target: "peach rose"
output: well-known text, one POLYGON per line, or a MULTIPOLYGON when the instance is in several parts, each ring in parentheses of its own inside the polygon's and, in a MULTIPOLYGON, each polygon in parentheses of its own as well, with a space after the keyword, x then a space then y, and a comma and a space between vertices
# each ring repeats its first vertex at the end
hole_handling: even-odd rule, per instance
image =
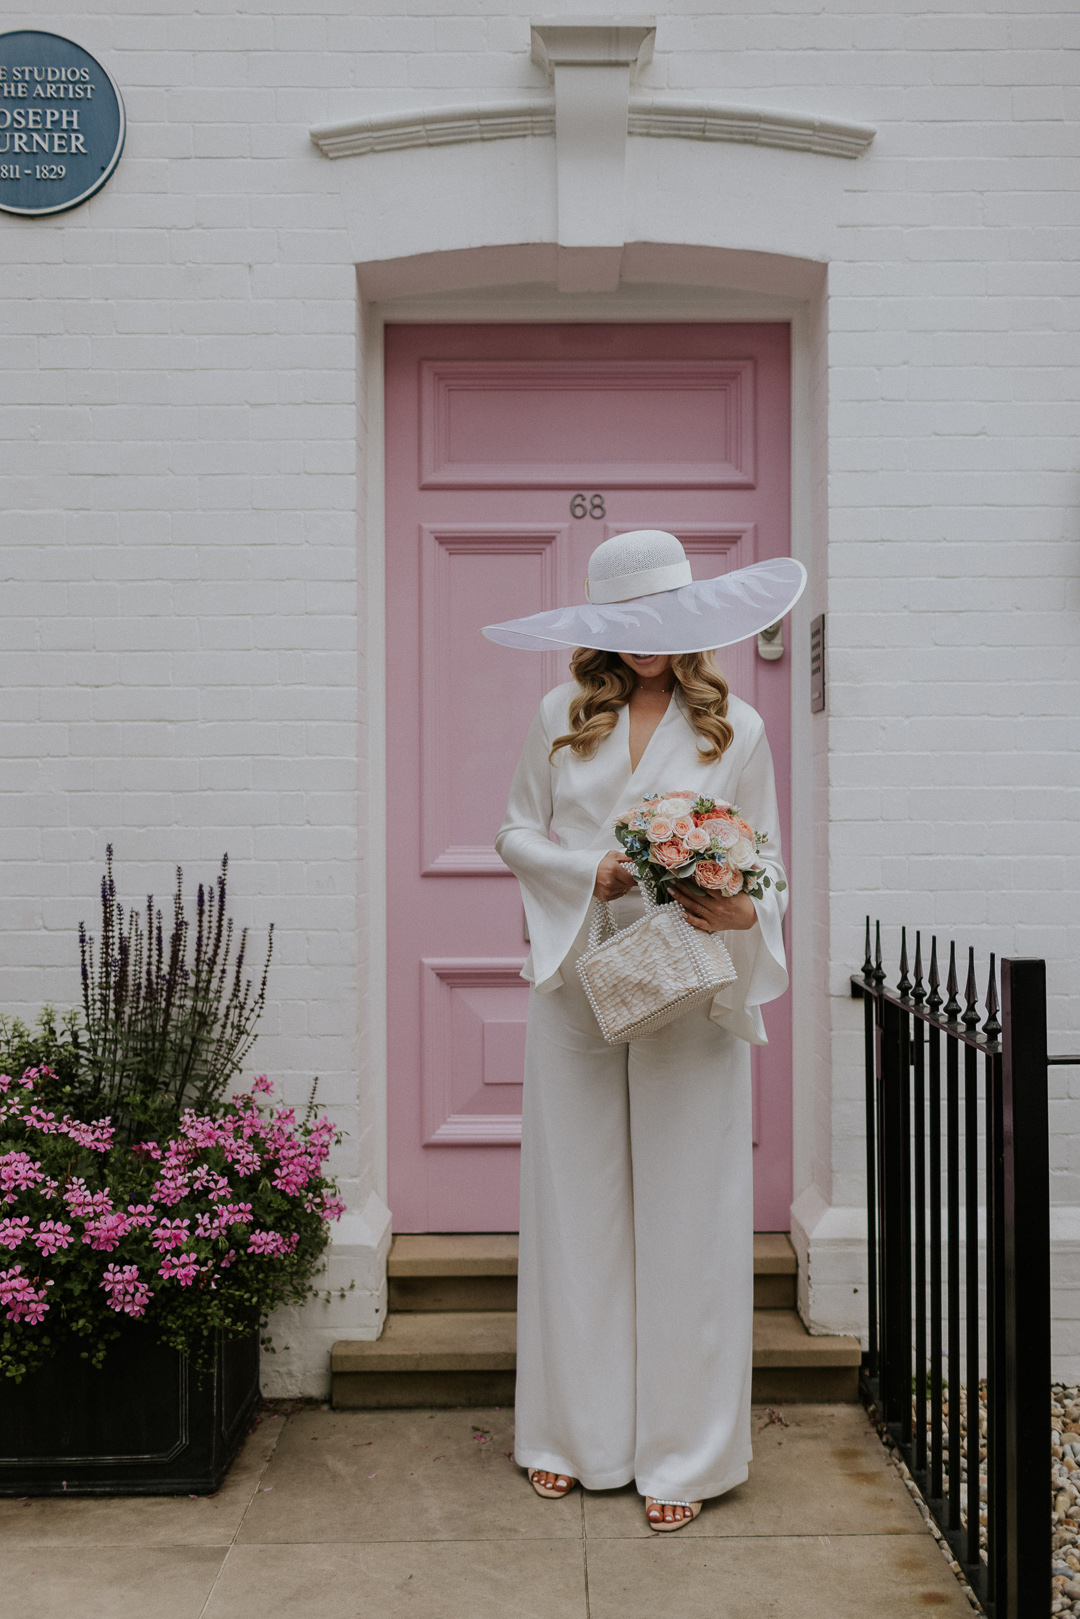
POLYGON ((729 866, 727 870, 727 878, 721 889, 722 893, 729 897, 734 897, 743 891, 744 885, 743 873, 739 870, 729 866))
POLYGON ((649 842, 656 844, 663 844, 669 842, 672 837, 673 829, 671 821, 657 815, 651 821, 646 834, 649 842))
POLYGON ((700 852, 706 850, 710 844, 710 837, 703 827, 693 827, 682 839, 687 850, 693 852, 700 852))
POLYGON ((728 879, 729 872, 727 867, 715 861, 700 861, 697 866, 694 877, 698 885, 709 891, 723 891, 724 886, 728 879))
POLYGON ((670 870, 674 869, 686 863, 687 856, 686 851, 682 844, 676 841, 669 841, 659 845, 654 845, 650 853, 650 858, 670 870))
POLYGON ((695 824, 692 817, 683 815, 675 819, 672 824, 674 835, 684 841, 689 834, 695 831, 695 824))
POLYGON ((711 837, 715 837, 722 848, 730 848, 738 841, 740 834, 732 821, 726 818, 712 818, 704 822, 702 829, 708 832, 711 837))
POLYGON ((753 829, 743 818, 737 818, 735 823, 741 834, 753 844, 755 843, 755 834, 753 829))

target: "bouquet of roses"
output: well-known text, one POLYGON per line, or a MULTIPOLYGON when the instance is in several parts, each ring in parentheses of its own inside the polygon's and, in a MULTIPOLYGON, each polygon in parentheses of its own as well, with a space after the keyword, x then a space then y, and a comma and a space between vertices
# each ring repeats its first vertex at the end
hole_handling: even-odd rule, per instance
MULTIPOLYGON (((735 805, 685 790, 645 797, 618 816, 613 829, 638 880, 651 884, 660 903, 671 901, 670 884, 677 881, 695 881, 701 888, 732 897, 743 892, 758 900, 773 883, 759 857, 759 849, 767 840, 767 834, 753 830, 735 805)), ((775 885, 779 892, 787 886, 780 880, 775 885)))

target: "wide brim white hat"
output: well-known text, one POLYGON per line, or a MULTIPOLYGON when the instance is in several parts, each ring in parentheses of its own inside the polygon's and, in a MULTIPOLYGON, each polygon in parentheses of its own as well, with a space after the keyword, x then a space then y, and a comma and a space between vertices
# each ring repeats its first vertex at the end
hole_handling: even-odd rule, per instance
POLYGON ((677 537, 663 530, 638 530, 606 540, 590 557, 587 603, 535 614, 482 628, 481 634, 493 642, 524 650, 548 651, 565 647, 651 655, 679 655, 715 649, 741 641, 773 625, 795 606, 805 587, 808 573, 800 561, 787 557, 769 559, 711 579, 693 581, 690 564, 677 537))

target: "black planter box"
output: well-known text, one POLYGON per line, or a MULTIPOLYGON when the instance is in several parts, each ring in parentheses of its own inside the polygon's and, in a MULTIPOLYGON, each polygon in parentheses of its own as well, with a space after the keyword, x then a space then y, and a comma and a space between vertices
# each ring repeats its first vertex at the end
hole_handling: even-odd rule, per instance
POLYGON ((0 1380, 0 1496, 188 1494, 217 1491, 246 1432, 259 1395, 259 1336, 219 1340, 214 1371, 199 1378, 182 1355, 157 1343, 144 1324, 125 1321, 122 1336, 111 1345, 101 1370, 94 1369, 70 1346, 63 1346, 43 1367, 17 1382, 0 1380))

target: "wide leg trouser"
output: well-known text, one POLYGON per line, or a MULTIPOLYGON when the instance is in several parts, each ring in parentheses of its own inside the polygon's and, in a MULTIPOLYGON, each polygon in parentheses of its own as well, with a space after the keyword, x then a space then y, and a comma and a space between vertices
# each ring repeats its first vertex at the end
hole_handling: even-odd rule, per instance
POLYGON ((563 987, 530 999, 523 1108, 515 1458, 522 1465, 570 1474, 592 1489, 613 1488, 635 1480, 642 1495, 697 1500, 720 1494, 748 1477, 753 1293, 752 1132, 749 1046, 710 1022, 707 1005, 629 1046, 606 1046, 581 988, 575 964, 584 942, 584 929, 562 969, 563 987))

